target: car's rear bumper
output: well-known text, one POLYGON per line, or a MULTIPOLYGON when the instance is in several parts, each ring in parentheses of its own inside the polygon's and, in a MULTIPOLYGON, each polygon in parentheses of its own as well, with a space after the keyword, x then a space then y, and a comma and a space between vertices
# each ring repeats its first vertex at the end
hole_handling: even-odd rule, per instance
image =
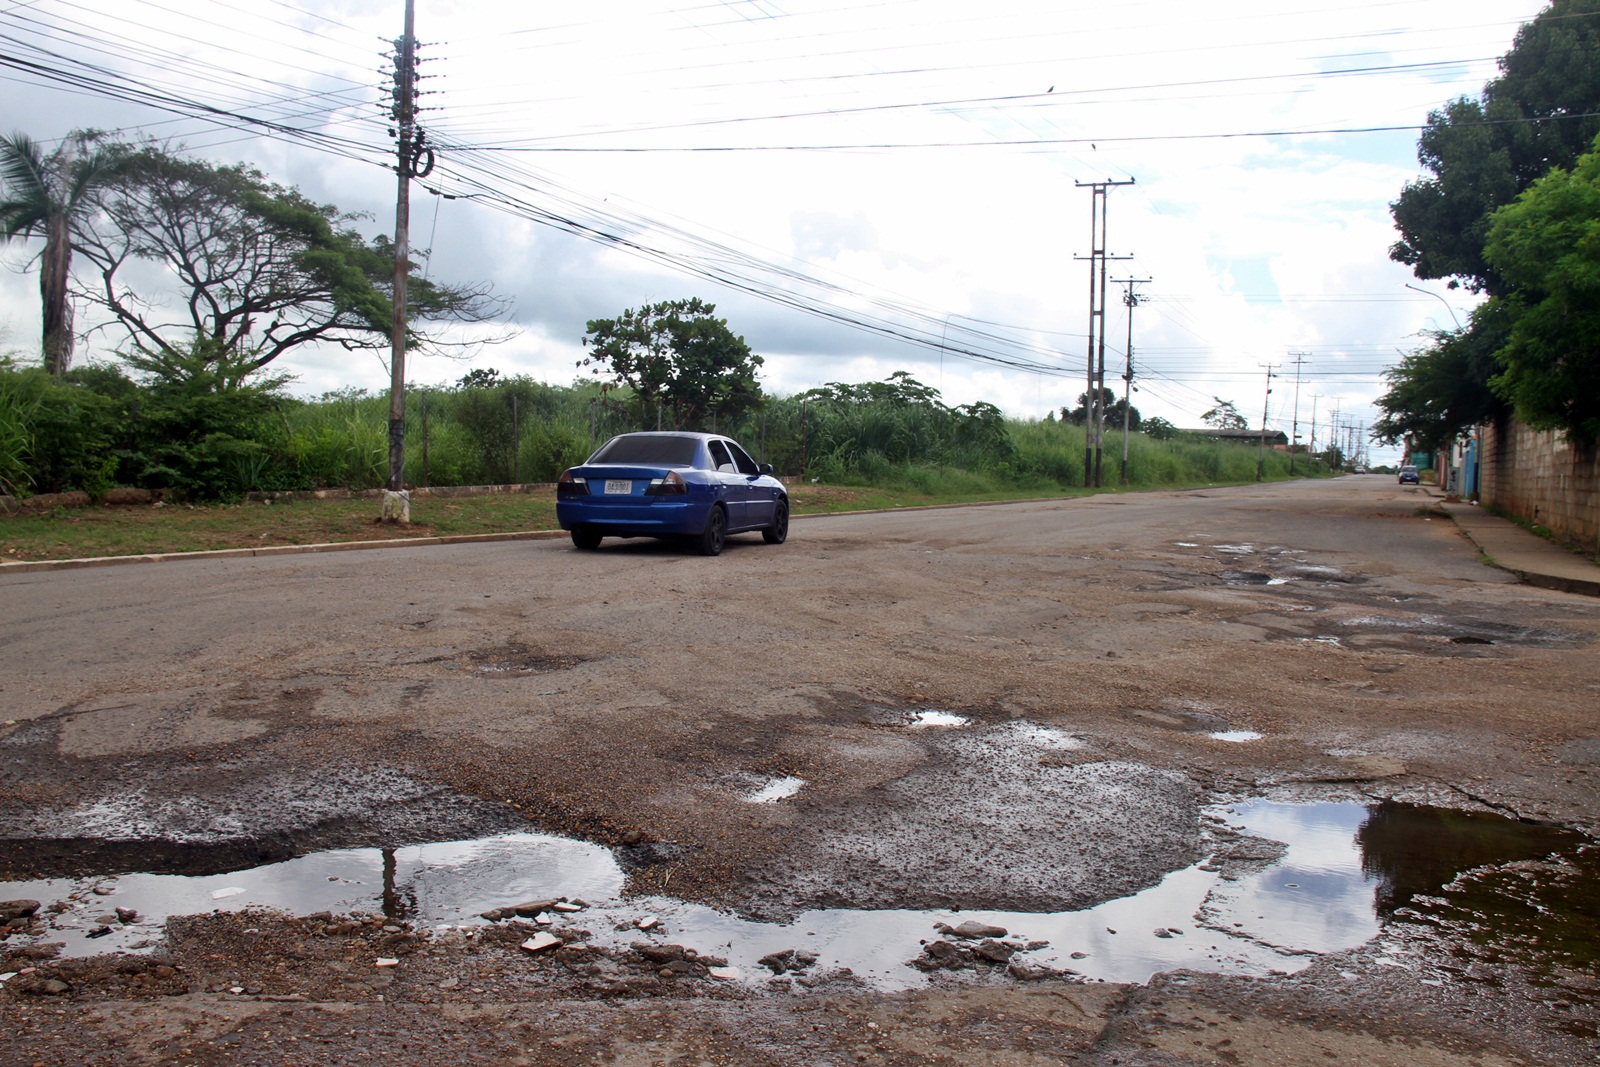
POLYGON ((679 499, 652 498, 648 503, 606 503, 593 499, 563 499, 557 501, 557 520, 563 531, 582 526, 606 534, 621 536, 656 536, 698 533, 705 528, 707 504, 679 499))

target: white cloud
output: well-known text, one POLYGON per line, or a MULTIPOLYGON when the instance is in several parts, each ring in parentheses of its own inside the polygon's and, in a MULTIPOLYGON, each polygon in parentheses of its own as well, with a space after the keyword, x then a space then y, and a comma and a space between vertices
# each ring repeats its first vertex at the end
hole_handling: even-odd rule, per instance
MULTIPOLYGON (((1000 0, 980 6, 930 0, 865 5, 751 0, 684 8, 648 0, 560 6, 418 0, 418 35, 428 44, 423 122, 443 148, 433 185, 466 194, 472 181, 543 211, 580 219, 616 209, 655 221, 636 235, 653 246, 683 248, 666 225, 840 286, 830 305, 855 314, 898 303, 921 310, 922 318, 887 317, 930 342, 923 348, 861 333, 493 209, 493 198, 445 200, 415 192, 412 243, 433 249, 427 268, 440 279, 490 279, 513 300, 521 335, 462 364, 424 356, 411 364, 414 381, 449 381, 476 365, 571 381, 585 321, 649 301, 703 295, 767 358, 766 385, 781 392, 908 369, 959 403, 982 399, 1028 416, 1074 401, 1082 386, 1090 199, 1076 181, 1138 179, 1110 194, 1110 251, 1136 255, 1112 265, 1113 277, 1151 277, 1135 319, 1135 354, 1152 372, 1136 401, 1143 411, 1191 424, 1215 394, 1255 410, 1263 364, 1311 350, 1303 393, 1322 393, 1369 420, 1382 366, 1445 312, 1433 298, 1404 289, 1409 273, 1389 261, 1388 203, 1417 171, 1412 132, 1192 139, 1191 135, 1411 125, 1453 96, 1476 92, 1537 0, 1302 7, 1258 0, 1221 7, 1157 0, 1137 6, 1000 0), (961 148, 575 154, 465 151, 461 147, 713 147, 971 143, 961 148), (951 356, 952 345, 1012 350, 993 337, 1026 339, 1017 355, 1058 363, 1064 378, 987 366, 951 356), (984 141, 1081 139, 1085 142, 998 147, 984 141)), ((355 159, 71 91, 25 76, 7 86, 13 119, 41 139, 89 125, 174 137, 212 160, 246 159, 317 199, 370 214, 369 233, 392 231, 394 177, 377 164, 387 145, 378 112, 382 42, 399 34, 399 6, 387 0, 253 10, 180 0, 164 8, 88 0, 81 7, 45 2, 0 15, 6 32, 23 38, 59 26, 46 45, 124 72, 128 82, 304 126, 327 100, 349 103, 319 128, 349 144, 355 159)), ((347 384, 383 389, 384 367, 373 357, 307 352, 288 361, 308 394, 347 384)), ((13 270, 0 276, 0 321, 18 346, 37 333, 36 277, 13 270)), ((1116 291, 1107 317, 1109 362, 1120 373, 1126 319, 1116 291)), ((732 255, 699 251, 703 267, 749 277, 732 255)), ((822 298, 815 286, 785 282, 803 303, 822 298)))

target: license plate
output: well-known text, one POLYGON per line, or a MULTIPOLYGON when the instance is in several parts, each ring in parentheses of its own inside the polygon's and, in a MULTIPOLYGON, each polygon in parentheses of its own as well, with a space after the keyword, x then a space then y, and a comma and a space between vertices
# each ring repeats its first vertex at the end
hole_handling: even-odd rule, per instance
POLYGON ((631 495, 632 491, 632 480, 623 480, 607 479, 605 483, 605 487, 604 491, 606 495, 631 495))

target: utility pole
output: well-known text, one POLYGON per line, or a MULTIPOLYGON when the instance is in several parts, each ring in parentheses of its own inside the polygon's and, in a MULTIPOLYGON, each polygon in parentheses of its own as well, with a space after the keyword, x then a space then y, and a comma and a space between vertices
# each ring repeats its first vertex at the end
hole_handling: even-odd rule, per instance
POLYGON ((388 435, 389 441, 389 464, 387 486, 383 506, 383 518, 404 523, 409 523, 409 495, 403 490, 405 357, 408 338, 407 290, 409 270, 410 179, 432 172, 433 151, 425 146, 425 135, 416 127, 417 101, 417 46, 415 34, 415 0, 405 0, 403 37, 395 41, 395 61, 391 134, 397 141, 396 169, 398 185, 394 251, 391 336, 391 381, 388 435))
POLYGON ((1294 476, 1295 468, 1296 449, 1298 445, 1298 395, 1301 378, 1301 367, 1309 360, 1310 352, 1296 352, 1292 351, 1288 354, 1294 357, 1293 364, 1295 368, 1295 382, 1292 425, 1290 441, 1290 476, 1294 476))
POLYGON ((1091 213, 1090 306, 1085 405, 1086 450, 1085 459, 1085 486, 1100 487, 1101 453, 1104 415, 1102 400, 1105 354, 1105 330, 1106 266, 1108 258, 1127 259, 1131 256, 1108 257, 1106 249, 1107 194, 1110 187, 1135 184, 1132 178, 1124 181, 1075 182, 1079 188, 1089 187, 1092 191, 1091 213))
POLYGON ((1265 365, 1266 373, 1266 387, 1264 399, 1262 423, 1258 454, 1258 461, 1257 482, 1264 481, 1265 462, 1264 457, 1268 414, 1272 389, 1271 383, 1276 374, 1272 364, 1265 365))
POLYGON ((1321 394, 1314 394, 1311 424, 1308 443, 1308 468, 1314 472, 1316 429, 1316 419, 1317 403, 1321 398, 1321 394))
POLYGON ((1133 310, 1140 301, 1134 290, 1134 285, 1150 283, 1151 279, 1140 279, 1129 278, 1114 281, 1126 285, 1123 301, 1128 310, 1128 326, 1127 345, 1125 355, 1124 394, 1123 447, 1119 485, 1124 486, 1128 485, 1128 467, 1131 400, 1133 373, 1133 357, 1132 328, 1133 310))
MULTIPOLYGON (((1342 447, 1339 418, 1340 408, 1336 401, 1330 422, 1331 428, 1328 438, 1329 448, 1338 448, 1342 447)), ((1340 458, 1342 467, 1344 458, 1341 454, 1340 458)))

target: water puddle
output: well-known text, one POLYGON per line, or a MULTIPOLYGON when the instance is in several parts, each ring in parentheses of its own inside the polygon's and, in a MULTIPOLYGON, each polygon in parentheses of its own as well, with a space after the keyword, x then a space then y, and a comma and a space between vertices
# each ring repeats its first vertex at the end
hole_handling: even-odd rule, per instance
POLYGON ((806 783, 802 778, 787 776, 769 780, 766 784, 743 797, 746 802, 760 804, 776 803, 780 801, 797 795, 806 783))
POLYGON ((1249 730, 1227 730, 1211 732, 1207 736, 1214 740, 1229 742, 1240 743, 1258 740, 1264 735, 1258 732, 1249 730))
POLYGON ((1550 935, 1559 930, 1564 965, 1593 966, 1597 941, 1590 915, 1600 891, 1600 851, 1574 832, 1524 825, 1504 817, 1395 803, 1284 804, 1261 800, 1212 810, 1217 851, 1204 862, 1171 873, 1144 891, 1080 911, 1049 914, 993 911, 824 909, 802 912, 792 923, 762 923, 664 897, 622 900, 624 873, 605 847, 543 835, 521 834, 403 848, 335 850, 228 874, 199 877, 140 874, 79 880, 56 879, 7 883, 3 895, 47 901, 44 941, 62 941, 69 956, 153 947, 167 915, 266 907, 296 914, 366 910, 428 926, 480 925, 479 913, 543 897, 583 898, 587 910, 545 918, 589 930, 598 944, 622 946, 638 938, 641 915, 660 919, 652 934, 728 958, 750 980, 764 977, 760 958, 793 949, 816 954, 819 972, 843 966, 881 988, 910 988, 926 980, 910 964, 939 936, 935 925, 976 921, 1004 928, 1025 967, 1070 971, 1092 981, 1139 982, 1173 968, 1257 975, 1298 970, 1319 955, 1361 946, 1391 920, 1457 926, 1476 940, 1556 950, 1550 935), (1569 877, 1534 873, 1527 863, 1555 854, 1569 877), (1028 951, 1022 942, 1049 943, 1028 951))
POLYGON ((1013 728, 1025 743, 1038 747, 1053 750, 1074 750, 1084 748, 1086 744, 1084 740, 1076 736, 1054 728, 1042 727, 1026 723, 1016 723, 1013 728))
POLYGON ((967 717, 953 713, 932 709, 919 709, 909 713, 906 724, 913 728, 944 727, 958 727, 967 725, 970 721, 967 717))
POLYGON ((1267 585, 1274 584, 1274 576, 1265 572, 1236 570, 1226 570, 1219 573, 1215 576, 1225 584, 1232 585, 1267 585))

